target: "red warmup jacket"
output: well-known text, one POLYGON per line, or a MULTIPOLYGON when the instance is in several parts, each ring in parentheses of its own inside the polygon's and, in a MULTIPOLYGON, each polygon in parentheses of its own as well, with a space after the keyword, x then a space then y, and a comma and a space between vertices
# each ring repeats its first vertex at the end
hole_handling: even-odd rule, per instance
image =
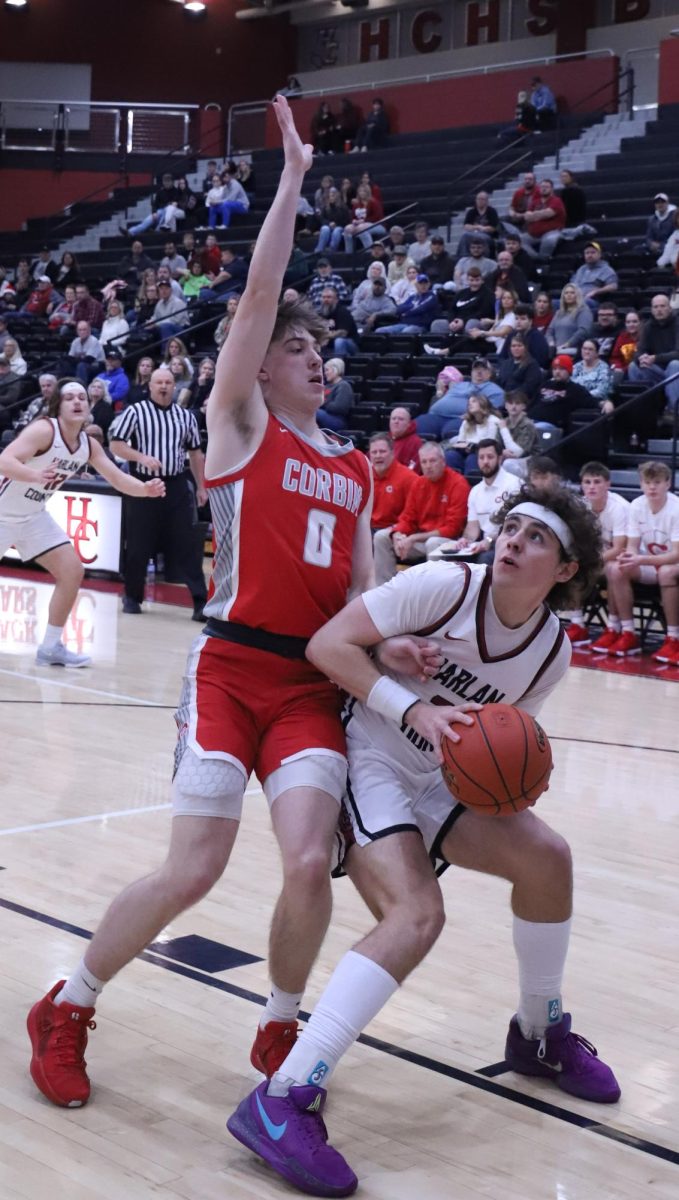
POLYGON ((466 479, 450 467, 446 467, 440 479, 434 483, 425 477, 417 478, 409 493, 405 507, 393 531, 408 534, 437 530, 442 537, 455 538, 462 534, 467 518, 467 502, 470 486, 466 479))
POLYGON ((396 460, 403 465, 412 469, 420 476, 421 473, 418 456, 418 452, 424 441, 416 433, 416 421, 412 419, 403 437, 393 439, 393 447, 396 460))
POLYGON ((372 529, 388 528, 398 520, 406 504, 408 495, 417 478, 413 471, 394 460, 382 477, 373 472, 374 495, 371 522, 372 529))

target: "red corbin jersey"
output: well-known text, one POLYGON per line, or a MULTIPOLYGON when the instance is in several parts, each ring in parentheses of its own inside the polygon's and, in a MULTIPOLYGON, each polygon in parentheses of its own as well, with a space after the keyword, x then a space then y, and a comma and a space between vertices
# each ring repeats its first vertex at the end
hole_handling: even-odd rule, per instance
POLYGON ((354 538, 358 519, 370 495, 370 469, 366 458, 349 443, 317 444, 285 421, 270 414, 263 442, 251 457, 223 475, 207 481, 215 535, 214 564, 205 615, 282 635, 308 638, 345 605, 351 582, 354 538))

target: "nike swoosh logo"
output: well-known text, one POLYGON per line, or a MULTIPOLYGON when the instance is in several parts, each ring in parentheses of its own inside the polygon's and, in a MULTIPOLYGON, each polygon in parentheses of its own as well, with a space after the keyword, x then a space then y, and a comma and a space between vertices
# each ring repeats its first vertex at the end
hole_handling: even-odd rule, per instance
POLYGON ((267 1133, 274 1141, 279 1141, 285 1133, 287 1128, 287 1120, 281 1124, 273 1123, 266 1112, 258 1094, 256 1094, 256 1101, 259 1113, 267 1133))
POLYGON ((447 632, 443 635, 445 639, 453 641, 464 640, 462 638, 451 635, 447 632))
POLYGON ((97 989, 88 984, 86 980, 82 979, 82 976, 81 978, 81 982, 91 991, 95 993, 97 989))
POLYGON ((541 1060, 541 1065, 557 1073, 562 1072, 563 1068, 561 1062, 554 1064, 541 1060))

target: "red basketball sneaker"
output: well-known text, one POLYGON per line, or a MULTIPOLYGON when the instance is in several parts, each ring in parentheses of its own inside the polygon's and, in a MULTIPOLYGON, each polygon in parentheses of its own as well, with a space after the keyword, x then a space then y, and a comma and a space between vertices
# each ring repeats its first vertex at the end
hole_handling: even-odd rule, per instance
POLYGON ((661 663, 676 663, 679 652, 679 639, 667 636, 661 647, 651 655, 652 659, 661 663))
POLYGON ((587 628, 577 623, 572 623, 565 629, 565 635, 574 647, 589 645, 592 640, 587 628))
POLYGON ((298 1024, 296 1020, 287 1022, 270 1021, 263 1027, 258 1027, 256 1037, 251 1050, 250 1057, 251 1064, 269 1078, 275 1074, 294 1046, 297 1038, 298 1024))
POLYGON ((606 654, 611 652, 613 646, 620 636, 620 632, 609 628, 590 646, 593 652, 606 654))
POLYGON ((623 631, 618 637, 608 652, 617 656, 627 656, 641 653, 641 644, 639 639, 634 633, 627 631, 623 631))
POLYGON ((30 1010, 27 1020, 27 1027, 33 1050, 30 1066, 30 1073, 39 1090, 57 1106, 78 1107, 86 1103, 90 1095, 90 1082, 87 1075, 84 1054, 87 1043, 87 1029, 95 1029, 94 1009, 53 1003, 54 998, 65 984, 64 979, 55 985, 51 991, 30 1010))

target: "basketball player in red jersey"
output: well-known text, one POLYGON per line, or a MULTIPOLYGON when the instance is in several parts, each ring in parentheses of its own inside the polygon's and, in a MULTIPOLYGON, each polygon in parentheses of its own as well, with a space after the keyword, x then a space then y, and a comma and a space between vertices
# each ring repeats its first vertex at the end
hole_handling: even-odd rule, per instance
POLYGON ((105 984, 179 914, 206 894, 223 873, 237 834, 245 785, 253 769, 263 784, 282 856, 284 884, 274 917, 271 938, 272 991, 252 1053, 253 1064, 271 1074, 294 1041, 300 997, 330 919, 330 862, 347 768, 337 689, 304 657, 307 640, 355 594, 372 585, 369 463, 352 445, 321 433, 314 418, 324 396, 320 342, 327 330, 316 314, 302 304, 276 304, 291 250, 298 198, 313 154, 299 139, 286 99, 277 96, 274 107, 283 138, 285 162, 277 193, 262 227, 231 333, 220 354, 207 411, 209 440, 205 467, 217 544, 206 614, 208 625, 190 652, 177 718, 178 738, 173 786, 174 816, 168 857, 159 871, 131 885, 112 903, 77 969, 34 1006, 27 1021, 33 1048, 31 1074, 39 1089, 57 1105, 82 1106, 91 1091, 83 1056, 96 998, 105 984))

